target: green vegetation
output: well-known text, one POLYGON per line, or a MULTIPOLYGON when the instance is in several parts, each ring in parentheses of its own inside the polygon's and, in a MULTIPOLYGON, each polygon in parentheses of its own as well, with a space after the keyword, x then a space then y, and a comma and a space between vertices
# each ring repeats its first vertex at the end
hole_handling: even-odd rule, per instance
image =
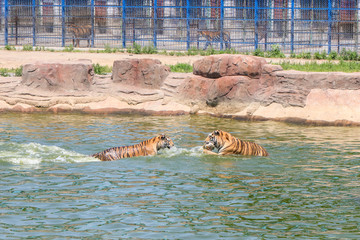
POLYGON ((188 73, 193 72, 193 68, 192 65, 184 63, 179 63, 175 65, 170 65, 171 72, 175 72, 188 73))
POLYGON ((5 68, 0 68, 0 76, 5 77, 9 77, 10 76, 9 71, 9 69, 5 68))
POLYGON ((45 51, 46 50, 44 46, 36 46, 35 51, 45 51))
POLYGON ((108 65, 103 66, 97 63, 92 65, 94 66, 93 67, 95 74, 101 75, 105 75, 112 72, 112 67, 106 66, 108 65))
POLYGON ((0 76, 5 77, 15 76, 19 77, 22 76, 22 66, 18 68, 13 69, 15 68, 8 69, 10 68, 0 68, 0 76))
POLYGON ((23 49, 21 50, 26 51, 33 51, 33 46, 31 45, 23 45, 23 49))
POLYGON ((15 46, 6 45, 5 48, 5 50, 10 50, 8 51, 12 50, 16 50, 15 46))
POLYGON ((67 52, 73 52, 74 51, 74 47, 71 43, 69 46, 65 46, 64 50, 62 51, 67 52))
POLYGON ((286 57, 284 53, 282 53, 279 45, 273 45, 270 51, 265 53, 265 57, 272 58, 284 58, 286 57))
POLYGON ((360 63, 358 62, 346 62, 342 60, 338 63, 333 63, 329 61, 327 62, 322 63, 318 63, 314 61, 303 64, 295 63, 284 62, 280 64, 284 70, 290 70, 290 69, 294 70, 310 72, 360 72, 360 63))

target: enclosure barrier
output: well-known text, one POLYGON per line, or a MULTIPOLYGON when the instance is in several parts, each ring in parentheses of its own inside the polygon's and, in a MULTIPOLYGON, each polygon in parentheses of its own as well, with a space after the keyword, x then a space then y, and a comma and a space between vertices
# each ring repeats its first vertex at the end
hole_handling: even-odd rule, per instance
POLYGON ((230 48, 240 52, 251 52, 257 49, 264 50, 270 50, 274 45, 278 45, 282 51, 286 53, 335 51, 339 52, 343 49, 357 51, 359 39, 359 12, 360 1, 353 0, 197 0, 45 0, 0 0, 0 45, 29 45, 41 47, 64 47, 72 45, 77 47, 116 48, 127 48, 135 45, 155 47, 159 50, 182 50, 211 48, 218 49, 230 48))

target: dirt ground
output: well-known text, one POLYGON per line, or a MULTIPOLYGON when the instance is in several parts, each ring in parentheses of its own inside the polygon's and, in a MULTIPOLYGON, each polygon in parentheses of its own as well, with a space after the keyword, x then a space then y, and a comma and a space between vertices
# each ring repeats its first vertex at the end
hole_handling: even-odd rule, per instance
MULTIPOLYGON (((195 56, 169 56, 157 54, 140 54, 118 53, 92 53, 84 51, 85 52, 61 52, 39 51, 32 51, 10 50, 12 51, 4 50, 0 50, 0 68, 15 68, 19 67, 24 64, 31 63, 38 61, 44 62, 65 61, 72 61, 84 59, 90 59, 94 64, 99 63, 97 64, 103 65, 112 66, 114 61, 129 58, 148 58, 161 60, 162 64, 170 65, 174 65, 178 63, 186 63, 191 64, 195 61, 204 57, 199 55, 195 56)), ((303 63, 307 61, 303 59, 276 59, 272 58, 270 59, 266 59, 268 63, 278 63, 282 61, 294 62, 299 63, 303 63)), ((322 60, 318 60, 318 62, 322 60)))
POLYGON ((61 62, 66 61, 72 61, 82 59, 90 59, 94 64, 98 63, 101 65, 105 65, 112 66, 114 61, 129 58, 149 58, 156 59, 160 60, 163 64, 172 65, 179 63, 187 63, 191 64, 198 59, 202 58, 202 56, 169 56, 153 54, 149 55, 145 54, 114 53, 100 53, 78 52, 61 52, 39 51, 16 51, 0 50, 0 68, 15 68, 19 67, 24 64, 33 63, 37 61, 46 62, 52 62, 57 61, 61 62))

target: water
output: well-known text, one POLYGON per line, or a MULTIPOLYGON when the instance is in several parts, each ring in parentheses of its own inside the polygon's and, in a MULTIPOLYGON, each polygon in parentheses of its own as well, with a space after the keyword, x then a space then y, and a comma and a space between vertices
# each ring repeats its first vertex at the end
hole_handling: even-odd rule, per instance
POLYGON ((2 114, 0 125, 0 239, 40 238, 45 239, 269 239, 283 238, 312 239, 360 239, 360 194, 359 190, 360 164, 360 128, 344 127, 319 127, 301 126, 272 122, 244 122, 228 119, 188 116, 155 117, 149 116, 17 114, 2 114), (216 156, 202 155, 200 147, 207 134, 215 129, 226 130, 241 138, 256 141, 268 150, 270 157, 216 156), (133 144, 158 134, 166 133, 175 141, 176 148, 160 152, 158 156, 124 159, 112 162, 101 162, 87 156, 109 147, 133 144))

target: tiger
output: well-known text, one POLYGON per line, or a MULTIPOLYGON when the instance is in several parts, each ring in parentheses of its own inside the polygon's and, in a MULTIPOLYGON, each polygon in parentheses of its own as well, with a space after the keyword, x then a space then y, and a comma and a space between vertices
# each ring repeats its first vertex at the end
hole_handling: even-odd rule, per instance
POLYGON ((238 139, 227 132, 220 130, 215 130, 206 137, 203 147, 203 152, 208 154, 221 155, 238 154, 242 155, 265 156, 269 155, 267 151, 261 146, 253 142, 245 141, 238 139), (212 152, 215 148, 218 150, 218 153, 212 152))
POLYGON ((87 47, 90 47, 90 39, 92 35, 92 26, 90 25, 77 25, 70 23, 68 25, 68 32, 72 33, 73 35, 73 46, 76 47, 80 47, 80 40, 82 39, 86 39, 88 43, 87 47))
POLYGON ((170 148, 174 146, 173 141, 164 134, 161 134, 157 136, 139 143, 134 145, 128 146, 116 147, 110 148, 98 153, 94 154, 90 156, 100 159, 102 161, 111 161, 120 159, 124 158, 128 158, 140 156, 149 156, 156 155, 160 149, 170 148))
POLYGON ((212 45, 212 42, 216 41, 219 42, 221 41, 221 36, 222 38, 222 39, 225 44, 226 49, 231 49, 230 42, 230 33, 227 31, 222 31, 222 37, 221 35, 221 31, 199 31, 199 34, 205 38, 206 38, 206 43, 203 49, 204 50, 206 50, 209 45, 212 45))

